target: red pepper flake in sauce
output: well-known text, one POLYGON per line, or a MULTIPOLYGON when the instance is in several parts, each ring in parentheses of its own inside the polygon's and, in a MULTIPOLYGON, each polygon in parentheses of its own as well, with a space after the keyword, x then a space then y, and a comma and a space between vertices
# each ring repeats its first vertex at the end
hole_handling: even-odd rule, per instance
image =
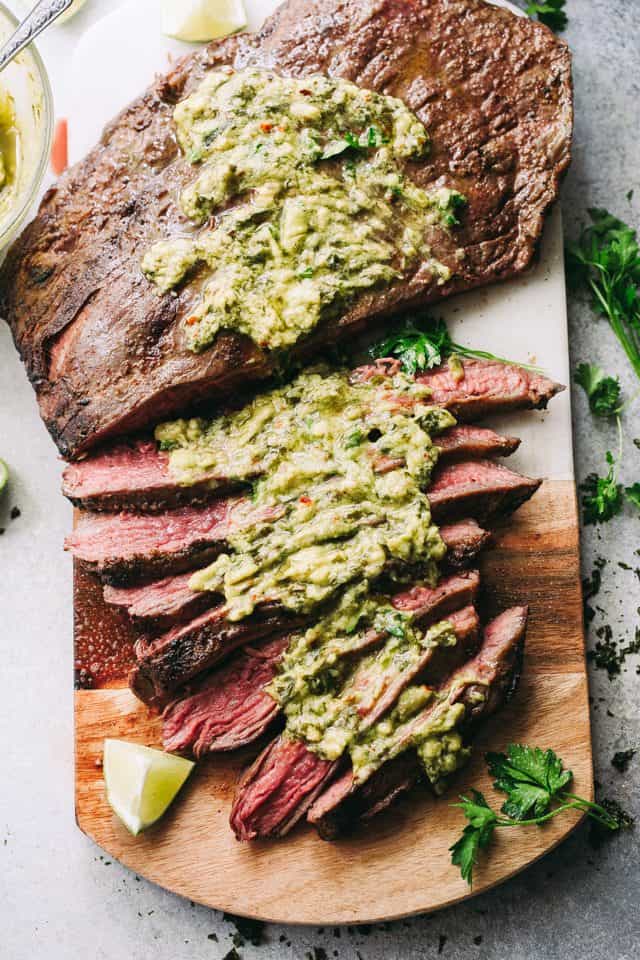
POLYGON ((185 323, 190 326, 191 326, 199 322, 199 318, 196 316, 191 316, 186 319, 185 323))
POLYGON ((305 495, 303 495, 299 498, 299 502, 305 505, 309 505, 312 504, 313 500, 309 497, 305 495))
POLYGON ((271 132, 273 128, 273 124, 268 122, 263 122, 260 124, 260 128, 263 132, 267 133, 271 132))

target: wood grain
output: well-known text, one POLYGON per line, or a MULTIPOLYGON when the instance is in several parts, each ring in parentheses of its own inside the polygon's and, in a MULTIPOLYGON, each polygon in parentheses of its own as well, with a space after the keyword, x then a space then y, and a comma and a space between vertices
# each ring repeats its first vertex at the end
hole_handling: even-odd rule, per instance
MULTIPOLYGON (((138 873, 172 891, 212 907, 272 921, 321 924, 369 922, 433 910, 469 896, 471 892, 450 863, 448 848, 463 826, 460 812, 449 806, 457 791, 472 786, 492 795, 482 756, 486 749, 502 749, 513 739, 556 749, 574 771, 576 791, 587 798, 594 794, 579 564, 578 527, 574 484, 568 481, 548 481, 508 524, 496 531, 495 546, 484 558, 482 612, 486 617, 514 603, 530 602, 531 613, 522 683, 514 701, 481 730, 472 761, 446 796, 436 801, 417 790, 356 835, 334 844, 324 843, 304 825, 282 840, 249 845, 236 842, 227 822, 235 782, 249 752, 203 761, 166 817, 143 836, 133 839, 114 817, 105 799, 101 768, 103 738, 120 737, 152 745, 160 745, 159 721, 123 687, 76 692, 76 816, 79 827, 114 857, 138 873)), ((552 848, 573 829, 579 818, 568 815, 540 828, 504 831, 477 872, 473 893, 478 893, 513 875, 552 848)), ((78 629, 110 630, 111 616, 81 588, 75 597, 78 629)))

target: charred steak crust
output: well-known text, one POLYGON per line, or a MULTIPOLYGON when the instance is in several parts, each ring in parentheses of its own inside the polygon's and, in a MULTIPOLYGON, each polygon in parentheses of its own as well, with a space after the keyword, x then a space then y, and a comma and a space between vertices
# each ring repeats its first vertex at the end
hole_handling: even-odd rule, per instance
POLYGON ((47 193, 36 218, 13 247, 0 276, 1 306, 38 396, 41 413, 62 454, 74 458, 105 437, 130 432, 212 394, 224 392, 270 371, 271 359, 247 339, 226 333, 199 356, 185 349, 180 320, 193 305, 193 289, 162 295, 141 274, 139 262, 143 250, 160 236, 180 233, 185 224, 173 198, 192 172, 178 152, 172 121, 173 105, 192 90, 207 70, 221 65, 266 67, 286 75, 306 76, 321 71, 400 98, 422 119, 433 141, 428 160, 412 165, 412 176, 421 187, 445 184, 463 193, 469 202, 461 227, 437 237, 438 258, 452 269, 452 279, 440 287, 424 269, 384 290, 361 297, 350 310, 324 326, 297 349, 301 354, 361 326, 366 319, 516 275, 530 263, 548 208, 557 195, 559 177, 569 164, 572 121, 572 98, 569 49, 544 26, 478 0, 288 0, 258 32, 228 38, 190 56, 135 101, 107 127, 98 146, 47 193))

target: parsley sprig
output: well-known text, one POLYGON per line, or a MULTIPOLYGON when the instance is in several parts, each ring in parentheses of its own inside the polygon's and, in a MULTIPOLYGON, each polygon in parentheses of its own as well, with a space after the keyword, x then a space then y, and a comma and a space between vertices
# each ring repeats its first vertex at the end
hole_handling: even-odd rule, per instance
POLYGON ((624 350, 636 374, 640 380, 640 255, 636 231, 603 208, 591 208, 588 212, 592 223, 582 231, 577 244, 570 246, 567 252, 567 262, 569 281, 575 287, 584 286, 590 291, 593 305, 597 312, 606 318, 624 350))
POLYGON ((598 365, 584 363, 579 365, 574 376, 574 381, 583 387, 588 397, 590 409, 595 416, 604 417, 615 416, 618 433, 618 452, 616 457, 608 450, 606 454, 608 470, 604 477, 594 472, 588 475, 580 485, 583 518, 585 525, 607 522, 622 511, 624 499, 640 509, 640 482, 625 488, 617 479, 618 467, 623 457, 623 436, 620 414, 623 408, 620 385, 617 377, 607 376, 598 365))
MULTIPOLYGON (((437 366, 450 357, 456 357, 485 359, 507 364, 513 362, 488 352, 467 347, 452 340, 444 319, 435 321, 426 316, 411 315, 403 317, 387 337, 369 347, 370 356, 375 359, 392 357, 399 359, 405 372, 410 376, 437 366)), ((527 369, 538 371, 535 367, 527 366, 527 369)))
POLYGON ((541 825, 568 810, 578 810, 586 814, 604 830, 615 831, 632 823, 628 817, 624 820, 603 806, 570 793, 568 789, 573 779, 573 773, 564 767, 563 762, 553 750, 516 744, 510 744, 506 753, 488 753, 486 757, 490 774, 495 778, 494 788, 507 795, 501 809, 502 817, 491 808, 482 793, 472 789, 470 796, 461 796, 461 802, 451 805, 461 809, 468 822, 459 838, 450 848, 452 864, 459 867, 463 878, 471 885, 479 853, 490 845, 496 828, 505 827, 541 825))
POLYGON ((555 31, 561 31, 566 28, 568 21, 567 15, 564 11, 566 0, 543 0, 543 2, 529 2, 524 11, 530 16, 537 16, 538 20, 555 31))

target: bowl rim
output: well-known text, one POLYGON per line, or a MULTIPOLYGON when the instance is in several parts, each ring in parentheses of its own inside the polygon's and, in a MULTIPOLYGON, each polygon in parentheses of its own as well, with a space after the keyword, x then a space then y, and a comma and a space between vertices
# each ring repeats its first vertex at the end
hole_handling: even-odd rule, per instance
MULTIPOLYGON (((24 52, 32 58, 42 91, 43 101, 43 134, 41 154, 30 181, 24 192, 24 201, 15 210, 12 216, 1 227, 2 247, 6 248, 11 243, 20 224, 33 204, 42 183, 49 161, 53 134, 54 114, 53 94, 47 70, 35 43, 33 41, 24 52)), ((20 22, 17 16, 0 0, 0 14, 16 29, 20 22)))

